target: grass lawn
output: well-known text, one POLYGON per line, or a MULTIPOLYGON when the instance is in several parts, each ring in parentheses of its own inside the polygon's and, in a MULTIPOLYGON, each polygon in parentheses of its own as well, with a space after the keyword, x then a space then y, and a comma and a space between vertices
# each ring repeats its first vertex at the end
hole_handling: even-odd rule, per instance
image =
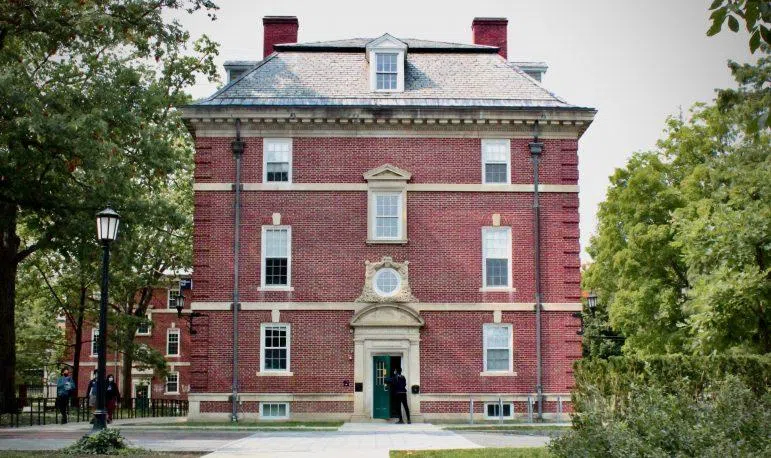
POLYGON ((390 451, 390 458, 457 458, 545 458, 549 457, 548 450, 544 447, 535 447, 531 448, 493 448, 471 449, 430 450, 410 451, 390 451))
POLYGON ((506 432, 510 431, 515 432, 525 432, 529 433, 536 432, 565 432, 570 430, 571 426, 551 425, 543 425, 533 424, 531 425, 488 425, 446 426, 442 429, 458 431, 497 431, 506 432))

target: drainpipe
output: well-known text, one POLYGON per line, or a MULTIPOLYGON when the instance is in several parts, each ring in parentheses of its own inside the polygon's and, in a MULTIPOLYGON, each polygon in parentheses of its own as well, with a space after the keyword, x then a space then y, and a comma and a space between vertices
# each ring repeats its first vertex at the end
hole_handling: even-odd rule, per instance
POLYGON ((534 192, 533 196, 534 232, 534 261, 535 283, 535 311, 536 343, 536 357, 537 361, 536 384, 537 417, 538 421, 543 419, 543 398, 542 375, 542 336, 541 315, 542 305, 540 260, 541 256, 540 249, 540 215, 539 192, 539 166, 541 154, 543 150, 543 143, 539 142, 538 133, 538 120, 535 121, 533 142, 529 142, 529 147, 533 164, 533 172, 534 192))
POLYGON ((233 359, 232 368, 233 372, 232 387, 232 407, 231 422, 238 422, 238 338, 239 334, 238 329, 238 312, 240 308, 239 295, 239 269, 240 235, 241 197, 241 161, 245 145, 241 138, 241 124, 240 119, 235 119, 236 138, 231 145, 235 160, 236 178, 234 190, 235 192, 234 215, 234 279, 232 313, 233 337, 233 359))

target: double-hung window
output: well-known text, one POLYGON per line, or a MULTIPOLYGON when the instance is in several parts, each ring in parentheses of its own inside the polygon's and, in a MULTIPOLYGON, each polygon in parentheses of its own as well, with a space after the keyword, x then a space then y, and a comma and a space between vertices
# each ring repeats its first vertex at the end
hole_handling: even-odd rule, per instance
POLYGON ((397 82, 398 74, 398 65, 397 63, 398 53, 379 53, 381 52, 375 54, 376 58, 376 90, 396 90, 398 86, 397 82))
POLYGON ((261 359, 261 364, 260 368, 261 372, 289 372, 290 362, 290 324, 265 323, 261 325, 261 340, 262 344, 261 359))
POLYGON ((183 296, 178 282, 175 286, 168 289, 167 300, 167 309, 175 309, 179 300, 183 296))
POLYGON ((263 145, 263 182, 277 182, 292 183, 292 139, 288 138, 265 138, 263 145))
POLYGON ((180 356, 180 330, 177 328, 172 328, 167 330, 167 356, 180 356))
POLYGON ((484 184, 509 184, 511 175, 510 164, 511 155, 510 142, 508 139, 483 139, 481 144, 482 146, 482 179, 484 184))
POLYGON ((291 279, 291 227, 287 226, 263 226, 262 231, 262 261, 261 265, 262 269, 261 281, 264 288, 275 288, 284 289, 290 287, 291 279))
POLYGON ((151 319, 150 315, 145 315, 145 317, 137 324, 136 335, 145 336, 150 335, 150 325, 151 319))
POLYGON ((169 372, 166 377, 166 394, 179 394, 179 372, 169 372))
POLYGON ((266 419, 285 419, 289 418, 289 403, 268 403, 264 402, 260 404, 260 417, 266 419))
POLYGON ((91 332, 92 337, 91 344, 91 356, 98 356, 98 349, 99 329, 97 328, 92 328, 92 334, 91 332))
POLYGON ((511 288, 511 252, 512 248, 511 235, 511 228, 507 227, 485 227, 482 231, 483 267, 483 289, 498 289, 511 288))
POLYGON ((484 363, 484 372, 502 372, 509 373, 513 371, 512 344, 512 328, 511 324, 484 324, 483 329, 484 363))
POLYGON ((402 192, 376 192, 373 194, 374 202, 374 217, 375 239, 382 240, 398 240, 402 238, 402 220, 402 192))

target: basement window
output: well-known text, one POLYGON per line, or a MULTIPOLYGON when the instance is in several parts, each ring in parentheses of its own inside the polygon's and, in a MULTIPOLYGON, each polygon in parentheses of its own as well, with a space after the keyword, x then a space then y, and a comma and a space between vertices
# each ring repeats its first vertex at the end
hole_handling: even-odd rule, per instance
POLYGON ((260 403, 260 417, 264 419, 289 419, 289 403, 264 403, 260 403))
POLYGON ((485 403, 485 419, 498 419, 500 418, 509 419, 513 418, 513 403, 485 403))

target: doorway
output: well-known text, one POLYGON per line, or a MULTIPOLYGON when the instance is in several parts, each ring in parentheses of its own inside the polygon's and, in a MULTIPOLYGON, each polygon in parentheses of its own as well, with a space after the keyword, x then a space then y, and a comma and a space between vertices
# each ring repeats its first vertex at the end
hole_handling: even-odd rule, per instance
POLYGON ((401 367, 402 355, 374 355, 373 360, 373 418, 386 419, 395 418, 399 416, 400 405, 392 393, 392 387, 390 383, 394 370, 401 367))

